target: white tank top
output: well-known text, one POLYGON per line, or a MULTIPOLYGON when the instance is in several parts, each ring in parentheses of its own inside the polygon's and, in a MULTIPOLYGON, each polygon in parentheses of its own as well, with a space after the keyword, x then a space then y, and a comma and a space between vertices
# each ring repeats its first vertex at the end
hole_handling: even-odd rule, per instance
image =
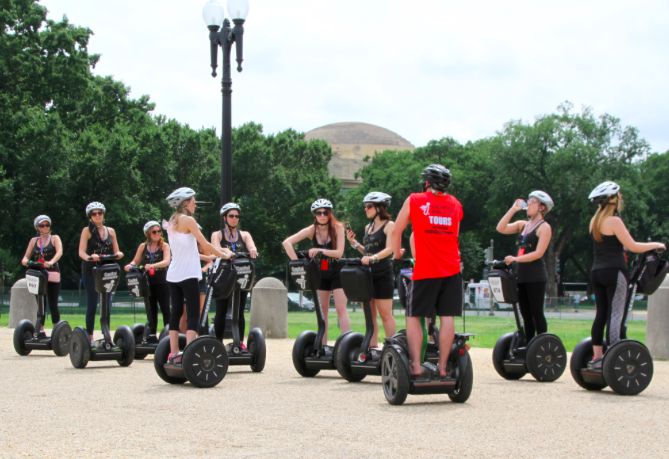
MULTIPOLYGON (((202 279, 202 274, 196 238, 191 233, 186 234, 175 231, 171 220, 169 223, 163 220, 163 228, 167 231, 171 255, 171 260, 166 278, 168 282, 176 283, 187 279, 196 278, 198 281, 202 279)), ((182 214, 179 218, 186 216, 182 214)))

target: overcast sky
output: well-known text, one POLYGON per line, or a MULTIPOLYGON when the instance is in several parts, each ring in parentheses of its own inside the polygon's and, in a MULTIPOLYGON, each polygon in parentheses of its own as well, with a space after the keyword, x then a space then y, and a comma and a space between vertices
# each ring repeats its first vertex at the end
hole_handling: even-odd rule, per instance
MULTIPOLYGON (((583 105, 592 106, 598 115, 607 112, 621 119, 624 125, 637 126, 656 152, 669 150, 669 90, 669 1, 596 1, 402 0, 250 0, 250 12, 245 25, 243 73, 233 73, 233 126, 250 121, 262 123, 269 134, 289 128, 304 131, 335 122, 356 121, 380 125, 399 134, 417 146, 449 135, 462 142, 491 136, 511 119, 533 120, 536 115, 555 112, 558 105, 568 99, 579 109, 583 105)), ((219 136, 221 120, 220 79, 210 77, 209 39, 200 11, 206 0, 117 0, 110 2, 83 0, 43 0, 53 20, 66 14, 72 23, 90 28, 94 33, 89 50, 102 55, 95 73, 113 76, 131 86, 134 97, 147 93, 156 104, 156 112, 196 128, 216 126, 219 136)))

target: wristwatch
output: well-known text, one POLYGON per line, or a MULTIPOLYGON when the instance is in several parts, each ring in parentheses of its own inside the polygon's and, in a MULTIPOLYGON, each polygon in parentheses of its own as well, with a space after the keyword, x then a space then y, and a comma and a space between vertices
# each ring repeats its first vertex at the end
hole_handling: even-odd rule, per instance
POLYGON ((376 263, 377 261, 378 263, 379 259, 378 254, 376 254, 372 257, 376 263))

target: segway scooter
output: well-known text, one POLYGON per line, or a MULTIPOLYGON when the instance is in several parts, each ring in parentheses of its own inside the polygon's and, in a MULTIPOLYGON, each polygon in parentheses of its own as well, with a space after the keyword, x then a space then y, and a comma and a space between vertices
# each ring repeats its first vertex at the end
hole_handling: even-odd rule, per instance
POLYGON ((636 294, 651 295, 658 289, 664 280, 669 270, 669 262, 661 261, 658 256, 658 250, 639 254, 633 264, 626 299, 626 309, 621 326, 621 339, 609 348, 604 342, 604 355, 601 368, 593 368, 591 362, 594 356, 592 341, 590 337, 579 342, 574 349, 570 362, 571 373, 576 383, 584 389, 594 391, 603 389, 608 386, 619 395, 636 395, 641 393, 650 385, 654 370, 652 358, 648 349, 644 344, 636 340, 626 339, 626 331, 628 318, 633 308, 636 294))
POLYGON ((152 324, 152 315, 149 301, 150 293, 148 281, 145 273, 139 268, 135 267, 131 267, 129 272, 126 276, 126 282, 128 289, 135 299, 143 299, 144 304, 147 317, 147 323, 135 323, 130 328, 135 340, 135 354, 134 359, 139 360, 143 359, 149 354, 155 354, 155 351, 161 339, 168 335, 169 328, 167 324, 161 332, 158 338, 155 333, 150 333, 151 330, 157 330, 157 324, 152 324))
POLYGON ((514 276, 510 271, 510 267, 503 261, 493 261, 493 269, 489 272, 488 277, 490 288, 495 299, 499 303, 512 304, 517 330, 503 335, 498 339, 493 350, 493 365, 498 374, 508 380, 518 380, 529 372, 538 382, 553 382, 561 377, 567 366, 567 352, 560 338, 554 334, 542 333, 532 338, 528 343, 525 335, 522 318, 519 312, 517 283, 514 276))
POLYGON ((86 367, 89 361, 116 360, 120 366, 129 366, 133 362, 135 354, 135 341, 132 332, 128 326, 122 325, 115 331, 113 341, 110 332, 110 306, 108 302, 108 294, 113 292, 117 289, 120 279, 120 266, 114 262, 116 255, 100 255, 100 261, 97 267, 93 268, 93 275, 95 283, 95 290, 99 293, 100 311, 100 322, 103 338, 95 341, 92 347, 88 331, 80 326, 75 328, 70 339, 70 359, 73 366, 80 369, 86 367))
MULTIPOLYGON (((427 337, 427 331, 423 322, 424 342, 420 376, 410 376, 410 354, 406 337, 399 334, 392 337, 385 337, 385 346, 381 357, 382 363, 381 371, 383 391, 387 401, 392 405, 400 405, 404 403, 408 394, 446 394, 454 403, 463 403, 467 401, 471 394, 473 387, 473 368, 467 342, 475 334, 456 333, 447 363, 447 377, 441 378, 437 364, 439 356, 438 346, 426 345, 427 337), (431 347, 430 353, 426 350, 431 347)), ((413 264, 412 260, 393 260, 395 264, 406 265, 413 264)))
POLYGON ((211 297, 217 295, 230 295, 235 287, 236 277, 236 272, 233 264, 228 261, 217 258, 210 270, 215 270, 216 274, 208 276, 207 299, 202 309, 199 321, 199 336, 186 345, 186 335, 179 334, 179 348, 182 353, 180 361, 168 361, 170 350, 170 337, 166 336, 161 339, 154 355, 154 369, 161 379, 170 384, 182 384, 187 381, 199 388, 212 388, 219 384, 224 378, 227 373, 229 364, 228 353, 222 342, 214 336, 210 336, 207 324, 208 311, 211 297), (215 283, 218 288, 212 293, 212 287, 215 283))
POLYGON ((200 326, 200 330, 208 330, 210 335, 216 336, 214 326, 207 327, 208 307, 212 298, 222 298, 214 295, 216 288, 216 282, 220 283, 222 278, 233 277, 227 281, 232 283, 233 289, 232 293, 233 297, 229 304, 227 314, 231 316, 231 329, 233 342, 226 345, 229 365, 250 365, 253 372, 260 372, 264 369, 266 358, 266 349, 265 340, 261 329, 256 327, 249 332, 247 349, 242 349, 239 328, 240 291, 251 291, 255 278, 255 266, 248 253, 237 252, 228 260, 220 260, 217 264, 212 266, 212 274, 208 277, 212 280, 207 290, 207 297, 200 326), (229 270, 229 274, 221 271, 229 270), (220 272, 221 278, 217 277, 220 272))
POLYGON ((29 319, 20 320, 14 331, 13 339, 15 351, 22 356, 30 354, 32 350, 52 350, 56 356, 66 356, 69 351, 69 342, 72 331, 68 322, 62 320, 55 324, 52 331, 52 336, 48 337, 45 332, 40 330, 45 323, 45 316, 48 275, 42 263, 30 261, 26 273, 27 290, 31 293, 36 295, 38 307, 37 312, 37 320, 34 325, 29 319))
POLYGON ((342 340, 350 331, 340 335, 333 346, 321 344, 326 330, 324 318, 325 311, 321 305, 317 291, 320 283, 320 273, 316 265, 320 260, 320 256, 310 259, 307 251, 297 251, 298 260, 290 260, 289 267, 290 275, 298 289, 302 291, 311 291, 316 312, 318 331, 306 330, 300 334, 293 345, 292 358, 295 369, 302 377, 314 377, 322 370, 336 370, 336 358, 338 349, 342 340))

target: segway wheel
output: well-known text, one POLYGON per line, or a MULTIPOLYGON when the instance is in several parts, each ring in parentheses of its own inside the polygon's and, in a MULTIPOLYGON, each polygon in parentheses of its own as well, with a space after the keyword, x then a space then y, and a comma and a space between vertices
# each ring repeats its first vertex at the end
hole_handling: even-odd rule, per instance
POLYGON ((544 382, 552 382, 560 378, 564 372, 567 366, 567 353, 562 342, 557 336, 550 334, 541 334, 533 339, 528 346, 526 354, 526 365, 530 373, 537 381, 544 382))
POLYGON ((76 327, 73 331, 70 337, 70 345, 69 354, 72 365, 76 368, 81 369, 85 368, 89 362, 91 349, 90 344, 90 340, 88 332, 82 327, 76 327))
POLYGON ((114 333, 113 341, 117 347, 123 351, 123 357, 117 361, 120 366, 127 366, 131 365, 135 357, 135 338, 130 328, 126 325, 122 325, 114 333))
POLYGON ((313 349, 317 333, 311 330, 301 332, 294 344, 292 354, 292 358, 295 369, 302 377, 314 377, 321 371, 317 369, 307 369, 306 367, 305 358, 310 355, 313 349))
POLYGON ((637 395, 642 392, 649 386, 652 379, 654 369, 652 358, 648 350, 644 345, 637 341, 631 340, 623 340, 610 347, 604 356, 603 365, 603 375, 605 380, 614 392, 620 395, 637 395))
POLYGON ((59 321, 54 327, 52 333, 51 340, 53 351, 56 356, 67 356, 69 352, 70 342, 72 331, 71 327, 67 321, 59 321))
POLYGON ((509 353, 512 341, 515 333, 508 333, 501 336, 496 343, 492 355, 493 365, 498 374, 505 379, 510 380, 517 380, 523 377, 526 373, 521 372, 515 373, 507 372, 502 361, 510 359, 510 353, 509 353))
POLYGON ((348 334, 341 340, 335 361, 337 370, 342 377, 349 382, 359 382, 365 378, 365 375, 358 375, 353 373, 351 369, 351 363, 354 358, 354 354, 356 350, 360 349, 364 339, 363 335, 356 332, 348 334))
POLYGON ((266 360, 266 346, 264 337, 261 328, 255 328, 250 331, 247 343, 248 350, 253 356, 253 362, 251 365, 252 372, 261 372, 264 368, 266 360))
POLYGON ((382 384, 385 397, 389 404, 394 405, 402 405, 405 401, 409 392, 410 384, 410 379, 409 370, 399 352, 393 346, 389 346, 384 349, 382 356, 382 384))
POLYGON ((34 325, 28 319, 22 319, 17 325, 14 332, 13 337, 13 342, 15 350, 20 356, 25 356, 31 353, 31 350, 25 348, 24 341, 32 339, 34 332, 34 325))
POLYGON ((166 337, 169 336, 169 325, 165 325, 159 336, 158 341, 161 342, 165 336, 166 337))
POLYGON ((182 364, 184 373, 189 382, 195 386, 201 388, 210 388, 219 384, 226 375, 228 367, 228 357, 227 352, 222 342, 211 336, 200 336, 191 342, 184 351, 182 359, 182 364))
MULTIPOLYGON (((169 336, 164 336, 160 341, 156 349, 154 356, 154 368, 159 377, 164 381, 170 384, 182 384, 187 381, 186 377, 180 378, 167 375, 164 365, 167 361, 170 351, 170 340, 169 336)), ((179 347, 182 352, 186 345, 186 336, 180 333, 179 340, 179 347)))
POLYGON ((467 352, 467 366, 464 375, 463 379, 459 382, 456 390, 452 393, 448 395, 451 400, 456 403, 462 403, 466 402, 469 398, 471 394, 473 387, 473 381, 474 377, 472 361, 471 360, 471 356, 467 352))
POLYGON ((581 370, 587 367, 587 363, 592 360, 594 355, 591 337, 587 337, 578 343, 573 350, 570 362, 570 370, 573 378, 578 385, 586 390, 595 391, 604 389, 607 385, 586 382, 581 374, 581 370))
MULTIPOLYGON (((134 337, 135 347, 143 342, 145 328, 145 324, 140 323, 136 323, 130 327, 132 333, 134 337)), ((148 355, 145 353, 143 353, 136 350, 135 353, 134 359, 139 360, 143 359, 148 355)))

